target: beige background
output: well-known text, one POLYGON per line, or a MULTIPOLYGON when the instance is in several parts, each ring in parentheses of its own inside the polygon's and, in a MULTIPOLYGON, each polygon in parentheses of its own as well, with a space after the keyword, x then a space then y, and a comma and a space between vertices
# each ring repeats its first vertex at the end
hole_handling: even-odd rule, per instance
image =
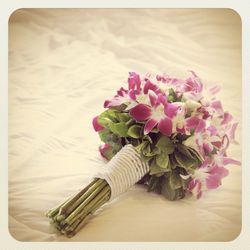
MULTIPOLYGON (((68 241, 65 237, 58 235, 49 225, 48 219, 44 217, 44 212, 66 198, 87 183, 91 177, 104 163, 97 151, 100 142, 91 125, 92 117, 101 112, 104 99, 113 95, 115 90, 126 82, 128 71, 135 70, 143 74, 148 72, 155 73, 164 72, 183 77, 187 76, 187 70, 192 69, 208 84, 220 84, 223 89, 220 95, 225 109, 230 111, 239 123, 239 128, 236 135, 239 144, 231 145, 229 154, 236 159, 241 159, 241 25, 239 16, 231 10, 215 9, 149 9, 131 10, 127 9, 99 10, 70 9, 28 10, 23 9, 15 12, 11 17, 9 25, 9 229, 13 237, 22 241, 68 241)), ((106 205, 86 226, 81 232, 69 241, 232 241, 241 231, 241 167, 229 166, 231 173, 223 182, 223 186, 217 190, 206 193, 200 201, 189 198, 176 202, 171 202, 156 194, 148 193, 140 186, 136 186, 110 204, 106 205)))

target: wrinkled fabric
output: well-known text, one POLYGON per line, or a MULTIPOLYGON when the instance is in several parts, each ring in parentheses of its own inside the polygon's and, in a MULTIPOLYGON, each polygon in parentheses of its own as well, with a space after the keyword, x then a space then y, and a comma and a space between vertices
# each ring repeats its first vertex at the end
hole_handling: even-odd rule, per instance
MULTIPOLYGON (((193 69, 206 85, 212 87, 218 84, 221 88, 219 95, 224 109, 232 114, 238 124, 237 131, 233 126, 228 137, 239 142, 230 146, 227 153, 234 159, 241 160, 241 77, 240 19, 232 10, 200 9, 134 9, 114 10, 94 9, 49 9, 20 9, 11 17, 9 31, 9 227, 11 235, 17 240, 26 241, 219 241, 231 241, 237 237, 241 228, 241 166, 228 166, 230 173, 223 181, 223 185, 216 190, 204 192, 202 198, 198 200, 189 196, 180 201, 172 202, 156 194, 146 192, 144 187, 137 185, 111 203, 103 207, 98 213, 75 237, 68 239, 57 234, 51 226, 44 213, 86 185, 95 173, 105 166, 105 162, 97 150, 101 143, 92 126, 92 118, 103 112, 103 102, 111 97, 120 86, 127 84, 128 72, 153 73, 161 73, 184 78, 189 74, 188 70, 193 69)), ((200 91, 200 84, 191 84, 200 91)), ((146 91, 155 87, 148 84, 146 91)))

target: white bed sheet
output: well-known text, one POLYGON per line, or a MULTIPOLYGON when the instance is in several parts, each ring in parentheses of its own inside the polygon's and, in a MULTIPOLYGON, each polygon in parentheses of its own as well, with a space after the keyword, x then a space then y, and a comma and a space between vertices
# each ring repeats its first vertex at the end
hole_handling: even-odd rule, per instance
POLYGON ((42 10, 22 9, 15 12, 10 18, 9 33, 9 229, 12 236, 19 241, 231 241, 239 235, 241 228, 241 167, 230 166, 231 173, 223 182, 223 186, 217 190, 206 193, 199 201, 189 198, 173 203, 154 193, 147 193, 143 187, 136 185, 113 202, 105 206, 75 237, 68 239, 56 233, 49 225, 49 220, 43 215, 46 211, 88 183, 93 175, 104 163, 97 150, 100 141, 91 124, 92 118, 103 110, 102 106, 105 99, 112 96, 117 88, 126 83, 128 71, 159 73, 165 72, 182 77, 188 76, 187 70, 192 69, 208 84, 220 84, 223 89, 220 95, 226 110, 230 110, 240 125, 236 135, 239 144, 230 146, 229 154, 233 157, 241 161, 241 47, 240 18, 232 10, 170 9, 123 9, 92 9, 46 9, 42 10))

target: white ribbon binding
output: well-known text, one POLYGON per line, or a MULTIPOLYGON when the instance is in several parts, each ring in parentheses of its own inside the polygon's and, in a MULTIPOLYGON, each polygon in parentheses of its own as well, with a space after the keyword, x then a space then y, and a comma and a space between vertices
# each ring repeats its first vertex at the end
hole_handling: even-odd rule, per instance
POLYGON ((137 182, 149 171, 149 167, 147 163, 142 160, 139 153, 132 145, 128 144, 121 149, 106 165, 104 171, 94 176, 98 178, 105 179, 110 186, 111 190, 111 194, 110 201, 117 197, 120 194, 126 191, 137 182))

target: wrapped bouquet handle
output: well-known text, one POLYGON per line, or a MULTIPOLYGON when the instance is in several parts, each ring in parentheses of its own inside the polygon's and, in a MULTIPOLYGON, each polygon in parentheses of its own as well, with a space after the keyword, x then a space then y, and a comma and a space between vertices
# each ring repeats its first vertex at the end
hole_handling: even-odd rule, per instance
POLYGON ((176 200, 184 198, 187 193, 193 194, 196 198, 200 198, 205 190, 218 188, 221 184, 221 180, 228 175, 229 171, 225 166, 229 164, 240 165, 239 161, 229 158, 226 152, 230 143, 234 141, 235 133, 237 126, 231 114, 223 109, 221 102, 214 97, 219 90, 218 86, 206 89, 198 76, 191 70, 191 75, 186 79, 173 78, 167 75, 156 75, 154 79, 149 74, 142 78, 135 72, 129 73, 128 82, 128 88, 120 88, 112 99, 104 102, 105 111, 93 119, 93 127, 105 144, 99 148, 101 155, 109 161, 106 165, 104 170, 96 174, 91 183, 64 202, 47 212, 47 216, 51 219, 51 223, 63 234, 69 237, 73 236, 85 225, 88 220, 102 205, 120 195, 136 183, 147 185, 147 191, 153 191, 163 195, 170 200, 176 200))
POLYGON ((105 171, 101 172, 96 175, 97 178, 104 179, 110 185, 111 195, 110 200, 111 200, 118 196, 122 193, 126 191, 132 186, 144 177, 149 171, 149 167, 147 163, 142 160, 138 151, 130 144, 123 147, 107 164, 105 171))
POLYGON ((105 203, 112 200, 120 194, 126 191, 142 178, 149 170, 148 164, 142 160, 137 150, 131 145, 126 145, 119 151, 107 165, 105 170, 96 174, 94 179, 90 184, 63 203, 47 212, 47 216, 51 218, 53 223, 60 232, 70 237, 79 231, 83 227, 90 216, 105 203))

